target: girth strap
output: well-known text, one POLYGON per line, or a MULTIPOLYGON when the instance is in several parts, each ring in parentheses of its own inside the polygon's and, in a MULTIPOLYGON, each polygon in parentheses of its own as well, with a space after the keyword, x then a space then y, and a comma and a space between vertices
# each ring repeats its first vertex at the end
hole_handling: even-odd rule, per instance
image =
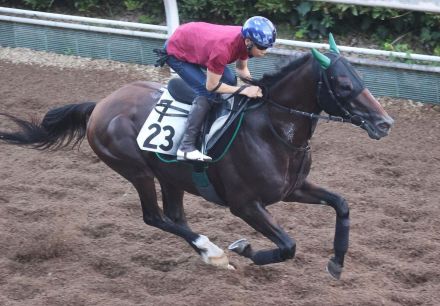
POLYGON ((207 174, 205 166, 198 163, 199 164, 194 164, 193 169, 192 178, 197 190, 202 197, 207 200, 216 204, 220 205, 225 206, 226 204, 218 195, 214 187, 211 183, 207 174))

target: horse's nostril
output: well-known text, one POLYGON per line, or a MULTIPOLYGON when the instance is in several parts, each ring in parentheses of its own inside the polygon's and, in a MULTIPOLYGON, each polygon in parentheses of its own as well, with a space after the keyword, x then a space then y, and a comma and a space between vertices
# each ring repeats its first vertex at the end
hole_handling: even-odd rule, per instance
POLYGON ((391 124, 390 124, 386 122, 381 122, 383 123, 378 124, 378 128, 384 131, 386 131, 390 129, 391 128, 391 124))

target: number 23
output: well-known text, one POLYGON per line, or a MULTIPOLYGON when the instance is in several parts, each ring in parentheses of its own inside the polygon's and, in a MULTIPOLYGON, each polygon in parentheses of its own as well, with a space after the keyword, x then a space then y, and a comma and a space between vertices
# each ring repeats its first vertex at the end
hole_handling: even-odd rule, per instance
MULTIPOLYGON (((148 128, 150 130, 154 130, 152 134, 145 140, 144 145, 145 148, 155 149, 159 146, 152 144, 151 143, 151 142, 156 136, 160 134, 161 130, 161 126, 159 124, 155 123, 150 125, 148 128)), ((168 143, 166 145, 162 144, 158 147, 164 151, 168 151, 171 150, 174 144, 172 140, 175 134, 173 127, 167 125, 163 127, 163 131, 168 132, 170 133, 164 137, 167 142, 168 143)))

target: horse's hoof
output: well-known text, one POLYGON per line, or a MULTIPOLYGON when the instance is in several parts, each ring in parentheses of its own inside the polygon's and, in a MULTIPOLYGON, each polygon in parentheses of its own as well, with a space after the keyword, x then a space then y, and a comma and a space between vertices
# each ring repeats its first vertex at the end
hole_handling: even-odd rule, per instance
POLYGON ((335 262, 334 258, 331 258, 328 263, 326 267, 327 272, 331 275, 334 279, 339 280, 341 276, 343 268, 341 265, 336 262, 335 262))
POLYGON ((222 254, 221 256, 215 257, 205 257, 204 259, 205 263, 206 263, 213 266, 226 269, 230 269, 229 259, 228 258, 226 254, 222 254))
POLYGON ((200 235, 193 243, 200 251, 200 255, 205 263, 222 268, 228 269, 229 265, 229 261, 227 256, 224 251, 214 244, 204 235, 200 235))
POLYGON ((229 250, 241 255, 247 246, 251 245, 250 244, 245 238, 243 238, 236 241, 229 245, 228 250, 229 250))

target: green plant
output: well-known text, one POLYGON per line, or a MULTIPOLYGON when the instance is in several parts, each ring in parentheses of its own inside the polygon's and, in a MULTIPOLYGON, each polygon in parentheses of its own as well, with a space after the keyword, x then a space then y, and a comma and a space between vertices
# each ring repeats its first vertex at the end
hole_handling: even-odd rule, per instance
POLYGON ((50 8, 53 4, 54 0, 23 0, 24 3, 29 6, 33 9, 42 9, 44 10, 50 8))
POLYGON ((215 16, 216 20, 220 23, 224 23, 224 20, 232 20, 233 23, 237 24, 241 24, 252 15, 256 15, 256 11, 254 5, 255 5, 254 1, 238 0, 240 1, 230 0, 225 0, 215 5, 211 6, 210 13, 215 16), (235 10, 233 11, 230 10, 231 7, 235 7, 235 10))
POLYGON ((148 24, 152 24, 157 23, 157 18, 155 16, 145 15, 141 15, 140 17, 139 15, 138 22, 148 24))
POLYGON ((74 7, 79 10, 77 11, 84 12, 88 12, 94 9, 96 9, 100 7, 99 2, 101 1, 99 0, 76 0, 78 1, 74 1, 74 7))
POLYGON ((139 0, 124 0, 124 5, 128 11, 133 11, 141 9, 144 5, 143 1, 139 0))
POLYGON ((439 56, 440 56, 440 45, 438 45, 434 48, 433 53, 434 55, 439 56))
POLYGON ((272 19, 280 21, 289 21, 292 16, 293 8, 295 5, 295 0, 257 0, 254 6, 258 13, 259 14, 269 17, 272 19))
POLYGON ((394 45, 393 47, 392 43, 386 42, 384 43, 382 48, 387 51, 394 51, 394 45))
POLYGON ((297 39, 302 40, 306 38, 307 33, 307 29, 303 28, 301 28, 297 30, 294 34, 294 38, 297 39))
POLYGON ((181 15, 181 19, 185 21, 186 20, 206 20, 208 19, 204 19, 209 15, 210 5, 208 0, 184 0, 180 2, 179 3, 179 14, 181 15))
POLYGON ((401 44, 396 44, 395 46, 395 50, 398 52, 403 52, 408 53, 408 54, 413 52, 408 44, 404 43, 399 43, 401 44))
POLYGON ((152 16, 153 22, 154 23, 160 23, 164 21, 165 19, 165 10, 163 1, 146 1, 144 0, 145 4, 142 11, 146 13, 145 15, 152 16))
MULTIPOLYGON (((421 12, 406 11, 375 7, 350 5, 316 1, 296 0, 178 0, 180 23, 196 20, 224 24, 242 24, 247 18, 257 15, 265 16, 271 19, 279 30, 279 37, 307 40, 320 40, 325 39, 330 31, 339 36, 355 36, 365 34, 369 39, 382 46, 385 50, 407 52, 414 51, 439 55, 440 51, 440 15, 421 12)), ((143 15, 139 17, 139 22, 154 24, 163 23, 165 19, 165 14, 163 1, 132 0, 117 1, 113 0, 68 0, 64 1, 44 0, 26 0, 20 1, 0 0, 0 3, 5 3, 12 6, 22 4, 31 9, 50 10, 68 7, 83 13, 113 14, 113 12, 138 11, 143 15)))

